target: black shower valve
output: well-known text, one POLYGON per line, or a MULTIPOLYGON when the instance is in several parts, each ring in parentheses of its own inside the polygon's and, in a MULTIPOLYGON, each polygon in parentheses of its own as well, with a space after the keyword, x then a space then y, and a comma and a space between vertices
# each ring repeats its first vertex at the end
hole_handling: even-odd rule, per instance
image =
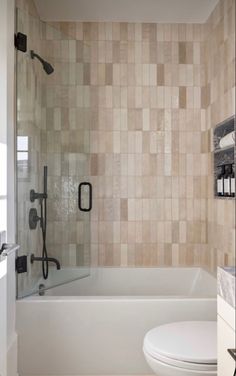
POLYGON ((37 210, 35 208, 31 208, 29 212, 29 227, 31 230, 35 230, 37 226, 38 221, 41 221, 41 216, 40 218, 37 214, 37 210))

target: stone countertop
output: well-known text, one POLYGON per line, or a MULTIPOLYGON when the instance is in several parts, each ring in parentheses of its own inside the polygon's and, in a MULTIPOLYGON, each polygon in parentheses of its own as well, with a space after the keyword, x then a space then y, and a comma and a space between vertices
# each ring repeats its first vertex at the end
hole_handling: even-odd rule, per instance
POLYGON ((0 255, 0 279, 4 277, 6 275, 7 271, 7 264, 6 257, 4 257, 0 255))
POLYGON ((218 267, 217 274, 217 289, 218 295, 219 295, 229 304, 233 307, 235 308, 235 293, 236 291, 235 287, 236 281, 236 268, 234 267, 218 267))

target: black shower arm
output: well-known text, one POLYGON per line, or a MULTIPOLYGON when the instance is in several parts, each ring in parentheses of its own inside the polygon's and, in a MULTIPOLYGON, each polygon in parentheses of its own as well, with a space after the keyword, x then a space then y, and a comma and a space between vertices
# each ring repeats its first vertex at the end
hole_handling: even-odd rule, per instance
POLYGON ((44 61, 37 53, 36 53, 32 50, 31 49, 30 54, 32 59, 33 59, 36 57, 43 65, 44 61))

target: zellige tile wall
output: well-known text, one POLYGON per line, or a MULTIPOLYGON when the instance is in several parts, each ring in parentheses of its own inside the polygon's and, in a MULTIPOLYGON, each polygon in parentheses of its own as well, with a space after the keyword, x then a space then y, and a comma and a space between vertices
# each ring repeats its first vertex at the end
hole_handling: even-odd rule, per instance
MULTIPOLYGON (((205 82, 204 49, 205 25, 120 23, 51 23, 46 26, 45 55, 55 66, 55 74, 47 78, 45 97, 45 114, 48 164, 52 163, 51 178, 61 186, 69 183, 72 195, 76 195, 79 171, 85 171, 93 185, 94 199, 90 227, 92 265, 112 266, 203 265, 207 262, 206 212, 207 208, 207 155, 201 154, 201 131, 205 124, 205 111, 202 107, 202 88, 205 82)), ((61 200, 61 212, 51 219, 55 243, 51 250, 61 247, 66 250, 77 241, 83 243, 85 227, 78 215, 76 200, 68 196, 61 200), (65 211, 69 213, 66 226, 62 215, 65 211)))
MULTIPOLYGON (((233 264, 234 242, 234 200, 217 200, 213 198, 212 145, 212 130, 217 123, 234 114, 235 13, 233 0, 221 0, 210 17, 206 24, 81 23, 77 22, 42 23, 42 55, 53 64, 55 71, 53 75, 42 75, 41 130, 40 151, 43 163, 49 166, 48 246, 50 254, 59 258, 63 266, 89 265, 116 266, 185 266, 200 265, 214 271, 217 264, 233 264), (93 209, 90 216, 77 211, 77 185, 85 179, 93 184, 93 209)), ((28 4, 28 12, 31 1, 24 1, 22 6, 28 4)))

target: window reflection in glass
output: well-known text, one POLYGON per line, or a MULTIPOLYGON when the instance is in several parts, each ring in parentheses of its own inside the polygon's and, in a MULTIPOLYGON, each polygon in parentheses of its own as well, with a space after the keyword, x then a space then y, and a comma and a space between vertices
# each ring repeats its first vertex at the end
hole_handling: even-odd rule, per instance
POLYGON ((27 136, 18 136, 17 139, 17 158, 18 178, 20 179, 28 179, 29 173, 29 137, 27 136))
POLYGON ((7 163, 7 148, 5 144, 1 143, 0 144, 0 174, 1 172, 0 181, 0 231, 6 231, 6 226, 7 226, 6 222, 7 214, 7 185, 7 167, 6 169, 7 163))

